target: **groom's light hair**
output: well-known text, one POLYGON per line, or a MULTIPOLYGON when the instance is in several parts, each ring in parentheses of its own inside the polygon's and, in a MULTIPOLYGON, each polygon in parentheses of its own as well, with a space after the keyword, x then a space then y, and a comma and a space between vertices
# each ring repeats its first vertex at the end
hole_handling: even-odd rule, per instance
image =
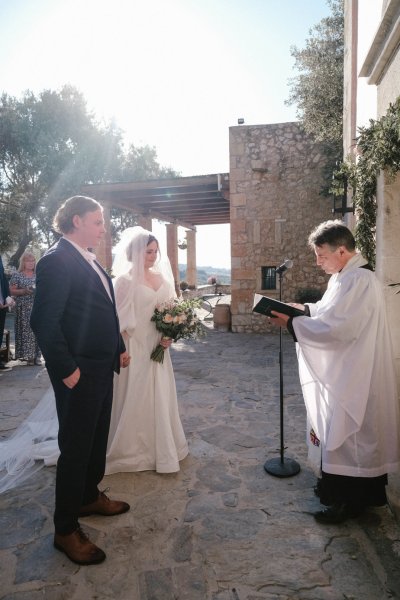
POLYGON ((76 195, 67 199, 58 210, 54 216, 53 225, 54 230, 61 234, 71 233, 74 229, 73 219, 75 215, 82 217, 89 212, 94 212, 100 209, 102 210, 102 205, 92 198, 85 196, 76 195))

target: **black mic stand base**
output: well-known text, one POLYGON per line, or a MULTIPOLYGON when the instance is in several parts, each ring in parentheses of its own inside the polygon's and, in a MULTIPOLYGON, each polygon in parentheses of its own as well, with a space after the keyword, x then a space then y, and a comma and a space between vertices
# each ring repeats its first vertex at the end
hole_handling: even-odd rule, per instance
POLYGON ((282 459, 277 457, 277 458, 270 459, 265 462, 264 467, 265 471, 271 475, 282 478, 290 477, 295 475, 300 472, 300 465, 293 459, 284 457, 282 461, 282 459))

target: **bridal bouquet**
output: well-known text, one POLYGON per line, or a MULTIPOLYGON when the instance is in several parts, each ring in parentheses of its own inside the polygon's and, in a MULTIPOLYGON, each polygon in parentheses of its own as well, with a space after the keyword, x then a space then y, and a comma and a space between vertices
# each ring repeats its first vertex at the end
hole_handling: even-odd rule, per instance
MULTIPOLYGON (((157 306, 151 319, 155 323, 156 329, 163 334, 163 339, 172 339, 174 342, 181 338, 187 339, 200 337, 205 334, 195 310, 201 306, 201 300, 196 299, 188 300, 182 300, 174 299, 170 301, 157 306)), ((164 356, 164 347, 159 343, 151 355, 151 359, 157 362, 163 362, 164 356)))

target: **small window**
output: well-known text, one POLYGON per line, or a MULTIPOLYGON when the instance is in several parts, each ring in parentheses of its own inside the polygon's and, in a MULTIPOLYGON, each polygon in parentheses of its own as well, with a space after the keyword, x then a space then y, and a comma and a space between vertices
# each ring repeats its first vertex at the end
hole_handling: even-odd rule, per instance
POLYGON ((276 289, 276 266, 265 266, 261 267, 262 271, 261 289, 276 289))

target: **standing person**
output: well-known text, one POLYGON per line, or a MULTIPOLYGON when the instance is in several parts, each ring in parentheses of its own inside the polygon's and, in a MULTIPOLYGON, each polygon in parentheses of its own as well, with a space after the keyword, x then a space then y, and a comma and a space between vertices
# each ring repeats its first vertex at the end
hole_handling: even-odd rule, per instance
POLYGON ((176 297, 172 271, 168 259, 160 259, 158 241, 150 232, 140 227, 134 227, 125 231, 116 249, 112 273, 116 276, 114 285, 121 332, 132 360, 130 367, 114 378, 114 398, 107 454, 106 473, 152 470, 162 473, 179 472, 179 463, 188 453, 188 447, 179 415, 174 375, 169 351, 165 351, 163 363, 156 362, 149 357, 159 342, 167 349, 171 344, 171 340, 163 339, 151 320, 155 307, 176 297))
MULTIPOLYGON (((7 313, 9 306, 7 302, 10 298, 10 293, 8 281, 4 271, 4 267, 3 265, 2 258, 0 255, 0 347, 2 346, 2 342, 4 333, 5 323, 7 313)), ((0 361, 0 370, 8 370, 8 368, 4 362, 0 361)))
POLYGON ((349 518, 358 516, 369 506, 382 506, 387 502, 386 495, 387 474, 398 470, 400 454, 398 397, 391 342, 381 285, 363 257, 356 251, 354 237, 348 228, 339 220, 323 222, 309 235, 309 244, 315 253, 318 266, 331 275, 326 293, 318 303, 305 305, 309 315, 291 318, 277 312, 271 322, 281 326, 287 326, 297 342, 300 378, 310 427, 309 436, 309 457, 317 455, 320 478, 315 491, 322 503, 329 507, 313 515, 319 523, 340 523, 349 518))
POLYGON ((88 539, 79 526, 78 517, 93 514, 111 516, 126 512, 131 507, 125 502, 111 500, 97 488, 104 475, 106 450, 112 404, 113 372, 130 364, 120 332, 111 281, 89 250, 97 246, 105 232, 101 205, 93 199, 81 195, 67 199, 55 215, 54 228, 64 236, 38 262, 35 300, 31 316, 31 326, 37 336, 55 394, 59 427, 58 439, 60 454, 57 464, 54 522, 55 526, 54 545, 74 562, 81 564, 95 564, 105 560, 105 553, 88 539))
POLYGON ((19 262, 19 269, 11 276, 10 283, 10 293, 15 299, 15 359, 26 361, 29 366, 37 365, 41 364, 40 359, 40 350, 35 336, 30 326, 30 317, 33 305, 36 282, 36 258, 30 250, 26 250, 22 255, 19 262))

